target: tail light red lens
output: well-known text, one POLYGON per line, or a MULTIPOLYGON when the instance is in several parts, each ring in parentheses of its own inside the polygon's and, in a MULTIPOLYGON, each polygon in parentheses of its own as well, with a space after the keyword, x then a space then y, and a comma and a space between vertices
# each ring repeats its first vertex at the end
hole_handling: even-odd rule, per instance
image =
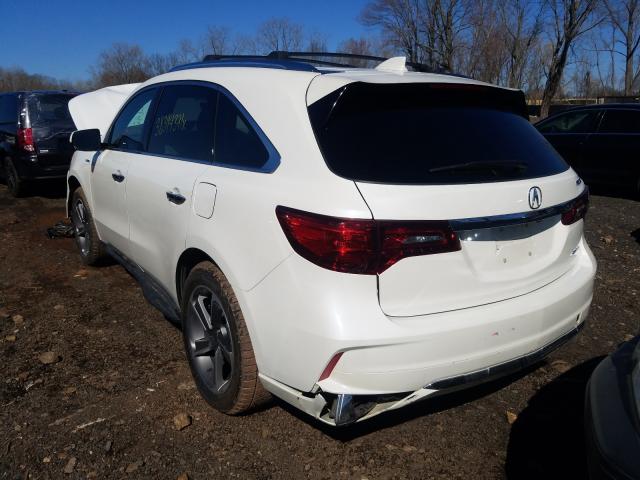
POLYGON ((17 139, 18 147, 24 151, 29 152, 35 152, 35 146, 33 138, 33 130, 30 128, 22 128, 17 130, 17 139))
POLYGON ((340 272, 360 274, 380 274, 403 258, 415 256, 457 251, 461 249, 459 239, 447 221, 385 221, 338 218, 310 213, 278 206, 276 210, 276 214, 285 234, 294 250, 303 257, 321 267, 340 272))
POLYGON ((561 215, 561 220, 564 225, 569 225, 574 223, 585 217, 588 211, 589 205, 589 193, 587 188, 585 188, 584 192, 573 201, 561 215))

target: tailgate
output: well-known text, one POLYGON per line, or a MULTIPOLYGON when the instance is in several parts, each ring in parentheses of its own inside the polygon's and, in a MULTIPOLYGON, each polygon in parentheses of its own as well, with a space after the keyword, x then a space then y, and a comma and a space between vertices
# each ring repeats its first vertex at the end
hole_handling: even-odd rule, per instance
MULTIPOLYGON (((381 83, 352 82, 333 91, 309 105, 309 114, 321 151, 329 169, 337 175, 354 181, 376 221, 392 222, 393 228, 380 234, 380 245, 397 254, 398 261, 379 272, 379 300, 383 311, 390 316, 414 316, 466 308, 499 301, 525 294, 549 284, 567 272, 577 260, 576 252, 581 242, 583 224, 580 220, 586 211, 586 196, 574 202, 585 190, 583 183, 550 145, 529 122, 522 92, 488 86, 424 81, 420 83, 381 83), (456 232, 455 249, 448 239, 450 228, 456 232), (573 217, 561 219, 567 208, 574 210, 573 217), (444 231, 434 223, 449 226, 444 231)), ((323 76, 313 80, 317 91, 326 80, 323 76)))
POLYGON ((358 187, 372 211, 375 218, 409 220, 418 219, 449 220, 460 239, 461 250, 442 254, 417 256, 402 259, 379 276, 379 297, 381 308, 389 316, 413 316, 465 308, 500 301, 529 293, 551 283, 569 270, 576 262, 575 254, 582 236, 583 222, 565 225, 560 222, 561 206, 581 194, 585 188, 571 169, 556 176, 532 180, 494 184, 419 187, 415 186, 387 186, 368 183, 358 183, 358 187), (532 215, 528 203, 530 190, 537 186, 542 193, 543 205, 532 215))

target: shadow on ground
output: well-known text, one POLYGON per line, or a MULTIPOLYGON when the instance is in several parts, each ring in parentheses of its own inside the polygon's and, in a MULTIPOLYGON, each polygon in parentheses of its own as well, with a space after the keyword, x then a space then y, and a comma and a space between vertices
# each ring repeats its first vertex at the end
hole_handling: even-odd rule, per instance
POLYGON ((614 198, 618 198, 630 200, 636 200, 640 199, 640 193, 632 188, 626 188, 610 186, 597 185, 593 185, 589 184, 589 190, 590 194, 614 198))
POLYGON ((584 431, 584 402, 586 386, 592 372, 604 357, 595 357, 569 370, 541 389, 532 397, 513 425, 508 444, 506 467, 507 479, 567 478, 576 479, 587 479, 584 431))
MULTIPOLYGON (((27 183, 25 192, 20 196, 25 197, 43 197, 49 199, 57 199, 66 197, 66 179, 62 178, 63 179, 53 179, 34 181, 27 183)), ((6 181, 0 179, 0 184, 6 185, 6 181)))

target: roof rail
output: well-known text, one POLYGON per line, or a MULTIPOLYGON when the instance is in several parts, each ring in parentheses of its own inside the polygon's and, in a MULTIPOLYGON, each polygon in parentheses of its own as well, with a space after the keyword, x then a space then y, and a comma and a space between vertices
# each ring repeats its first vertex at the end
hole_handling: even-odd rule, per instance
MULTIPOLYGON (((362 66, 348 60, 356 60, 381 63, 389 59, 385 57, 335 52, 272 51, 267 55, 206 55, 202 61, 174 67, 170 71, 177 71, 196 68, 223 67, 240 67, 271 68, 300 71, 319 72, 313 65, 341 68, 360 68, 362 66), (347 59, 346 63, 335 61, 331 59, 347 59)), ((443 67, 435 68, 425 64, 413 62, 406 62, 406 66, 418 72, 452 74, 449 70, 443 67)))
POLYGON ((201 62, 196 62, 177 66, 171 69, 171 72, 196 68, 225 67, 240 67, 269 68, 300 71, 317 72, 317 69, 312 66, 309 62, 300 62, 284 59, 279 59, 267 56, 251 55, 206 55, 201 62))
MULTIPOLYGON (((337 62, 325 62, 313 57, 328 58, 343 58, 349 60, 362 60, 376 62, 380 63, 389 60, 389 57, 385 57, 369 55, 338 52, 308 52, 296 51, 292 52, 286 51, 273 51, 267 56, 273 58, 306 61, 310 63, 340 67, 353 68, 359 67, 353 64, 337 62)), ((451 73, 451 71, 443 66, 434 67, 429 65, 417 62, 406 62, 406 66, 418 72, 431 73, 451 73)))

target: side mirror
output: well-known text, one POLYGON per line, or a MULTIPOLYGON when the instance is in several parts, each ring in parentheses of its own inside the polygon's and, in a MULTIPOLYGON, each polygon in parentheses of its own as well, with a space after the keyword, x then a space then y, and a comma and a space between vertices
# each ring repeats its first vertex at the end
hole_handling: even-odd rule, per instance
POLYGON ((75 149, 82 151, 96 151, 101 149, 102 144, 100 130, 98 129, 87 129, 75 131, 71 134, 71 142, 75 149))

